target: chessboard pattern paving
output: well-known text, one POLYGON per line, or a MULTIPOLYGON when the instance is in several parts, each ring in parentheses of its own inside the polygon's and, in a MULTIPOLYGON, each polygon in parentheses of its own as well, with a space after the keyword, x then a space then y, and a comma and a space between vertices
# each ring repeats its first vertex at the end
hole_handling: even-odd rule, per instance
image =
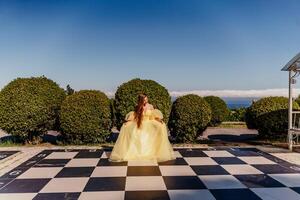
POLYGON ((9 157, 18 153, 20 151, 0 151, 0 161, 5 159, 9 157))
POLYGON ((44 150, 0 177, 0 199, 32 199, 36 200, 47 199, 70 199, 124 200, 146 200, 150 199, 167 200, 180 200, 184 199, 191 200, 197 199, 208 200, 254 200, 259 199, 268 200, 275 199, 300 200, 300 167, 287 162, 253 148, 215 148, 203 149, 195 148, 187 149, 178 147, 175 151, 177 156, 176 160, 158 163, 150 161, 108 162, 111 149, 81 150, 44 150))

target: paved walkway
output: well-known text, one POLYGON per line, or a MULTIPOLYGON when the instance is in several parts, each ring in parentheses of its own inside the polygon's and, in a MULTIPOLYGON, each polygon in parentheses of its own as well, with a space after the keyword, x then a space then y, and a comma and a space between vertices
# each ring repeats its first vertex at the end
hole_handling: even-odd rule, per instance
POLYGON ((127 199, 144 199, 169 199, 173 200, 190 199, 216 200, 241 199, 246 200, 261 199, 268 200, 273 199, 300 200, 300 169, 298 165, 287 162, 286 160, 299 164, 299 159, 291 159, 299 154, 272 149, 272 155, 255 148, 230 148, 226 147, 208 148, 176 148, 177 160, 160 163, 152 161, 134 161, 118 163, 112 163, 108 161, 111 149, 87 148, 74 148, 68 149, 54 148, 2 148, 2 152, 14 151, 14 153, 0 161, 1 170, 0 185, 0 199, 11 200, 18 199, 22 200, 31 199, 105 199, 127 199))

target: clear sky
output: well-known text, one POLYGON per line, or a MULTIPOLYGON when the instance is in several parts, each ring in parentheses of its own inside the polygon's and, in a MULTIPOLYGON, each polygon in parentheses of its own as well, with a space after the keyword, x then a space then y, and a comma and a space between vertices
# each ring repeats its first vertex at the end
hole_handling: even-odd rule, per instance
POLYGON ((287 88, 287 73, 279 71, 287 61, 300 51, 300 0, 294 0, 152 0, 102 0, 62 1, 54 0, 30 1, 0 0, 0 88, 16 77, 23 77, 44 75, 54 80, 64 87, 69 84, 77 90, 82 89, 97 89, 107 92, 116 90, 119 84, 136 77, 155 80, 162 84, 171 91, 210 90, 253 90, 287 88))

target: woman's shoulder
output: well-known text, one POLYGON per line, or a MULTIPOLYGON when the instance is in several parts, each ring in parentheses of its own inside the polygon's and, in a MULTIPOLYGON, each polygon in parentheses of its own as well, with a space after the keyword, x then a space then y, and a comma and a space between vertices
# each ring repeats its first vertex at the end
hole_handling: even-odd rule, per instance
POLYGON ((146 106, 146 109, 153 110, 154 108, 154 106, 153 105, 148 103, 146 106))
POLYGON ((131 111, 127 113, 125 117, 125 120, 128 121, 135 119, 134 118, 135 112, 133 111, 131 111))

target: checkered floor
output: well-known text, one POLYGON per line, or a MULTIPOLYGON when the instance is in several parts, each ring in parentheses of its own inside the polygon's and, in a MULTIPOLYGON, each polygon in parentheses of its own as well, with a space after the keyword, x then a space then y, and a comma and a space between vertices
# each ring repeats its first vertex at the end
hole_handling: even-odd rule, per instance
POLYGON ((13 155, 19 152, 20 151, 0 151, 0 161, 13 155))
POLYGON ((191 200, 195 199, 208 200, 242 200, 270 199, 300 200, 300 168, 270 155, 252 148, 221 148, 217 149, 176 149, 177 160, 160 163, 149 161, 139 162, 135 161, 119 163, 112 163, 107 160, 111 150, 44 150, 20 165, 0 178, 0 199, 10 200, 17 199, 33 199, 37 200, 44 199, 78 199, 117 200, 121 199, 144 200, 152 199, 191 200))

